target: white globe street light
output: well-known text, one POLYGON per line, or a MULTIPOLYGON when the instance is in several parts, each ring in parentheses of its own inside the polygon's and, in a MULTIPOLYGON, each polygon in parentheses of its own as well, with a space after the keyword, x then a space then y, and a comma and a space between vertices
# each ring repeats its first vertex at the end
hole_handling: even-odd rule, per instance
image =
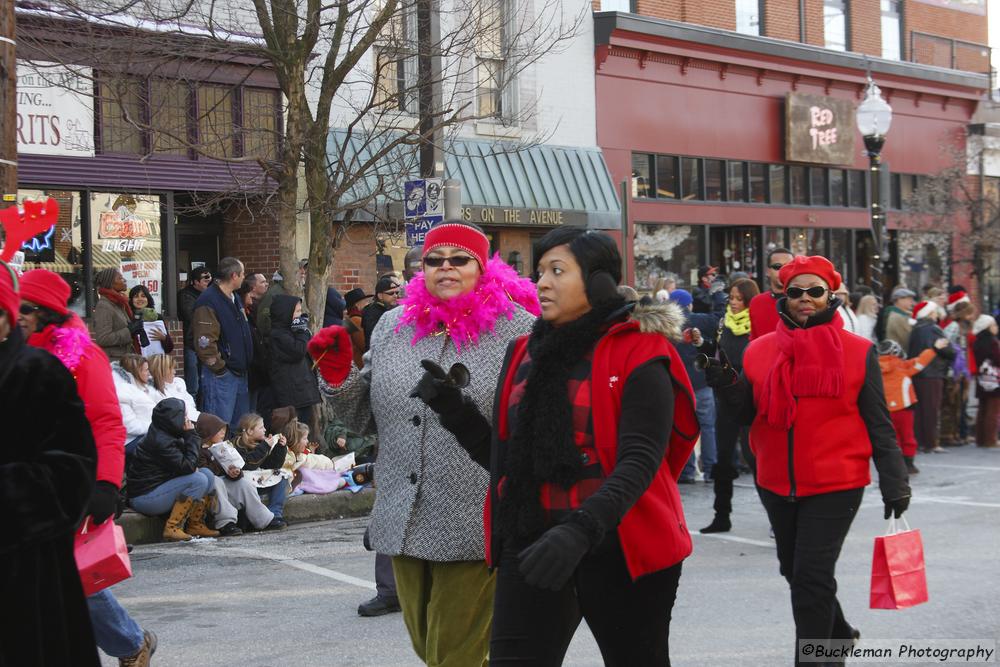
POLYGON ((886 290, 886 265, 889 260, 889 235, 884 203, 886 193, 881 192, 881 177, 882 167, 880 154, 892 122, 892 109, 882 96, 879 88, 869 76, 865 96, 856 111, 856 124, 863 137, 867 155, 869 159, 869 180, 871 231, 874 243, 872 286, 881 305, 886 290))

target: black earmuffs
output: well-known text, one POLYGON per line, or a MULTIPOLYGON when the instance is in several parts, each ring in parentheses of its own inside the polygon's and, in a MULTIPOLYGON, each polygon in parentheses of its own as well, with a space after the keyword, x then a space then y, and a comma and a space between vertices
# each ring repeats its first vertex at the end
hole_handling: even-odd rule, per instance
POLYGON ((585 291, 587 298, 591 305, 602 303, 618 296, 617 287, 617 283, 611 274, 606 270, 601 269, 591 272, 587 278, 585 286, 585 291))

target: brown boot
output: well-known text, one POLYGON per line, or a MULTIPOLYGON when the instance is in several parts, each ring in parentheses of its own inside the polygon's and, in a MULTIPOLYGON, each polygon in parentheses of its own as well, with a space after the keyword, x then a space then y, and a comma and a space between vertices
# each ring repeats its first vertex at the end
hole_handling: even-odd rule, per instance
POLYGON ((148 667, 151 657, 156 650, 157 646, 157 638, 155 634, 145 629, 142 645, 137 653, 132 656, 119 658, 119 667, 148 667))
POLYGON ((188 541, 193 537, 184 531, 183 527, 191 512, 194 502, 191 498, 184 496, 179 496, 174 504, 169 517, 166 522, 163 532, 163 539, 167 541, 188 541))
POLYGON ((219 537, 219 532, 208 527, 204 522, 210 497, 206 496, 205 498, 193 502, 192 508, 187 523, 185 531, 191 536, 206 537, 219 537))

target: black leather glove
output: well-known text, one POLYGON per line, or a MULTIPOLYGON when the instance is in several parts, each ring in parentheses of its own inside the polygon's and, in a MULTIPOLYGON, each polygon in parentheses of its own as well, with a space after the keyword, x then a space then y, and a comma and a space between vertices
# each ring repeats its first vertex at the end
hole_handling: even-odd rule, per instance
POLYGON ((908 496, 907 496, 893 500, 884 500, 884 519, 888 520, 892 514, 898 520, 908 508, 910 501, 910 497, 908 496))
POLYGON ((556 591, 562 589, 569 580, 582 558, 591 547, 590 540, 583 529, 571 522, 567 522, 550 528, 537 540, 519 553, 519 570, 527 584, 538 588, 556 591))
POLYGON ((100 525, 116 513, 119 499, 119 491, 114 485, 106 481, 98 481, 90 498, 88 509, 88 514, 91 516, 93 525, 100 525))
POLYGON ((715 389, 727 387, 735 383, 738 377, 736 371, 731 366, 724 364, 719 360, 714 358, 708 358, 704 363, 703 371, 705 375, 707 385, 715 389))
POLYGON ((464 402, 461 387, 468 385, 468 372, 465 367, 456 363, 447 374, 438 364, 426 359, 421 361, 421 366, 425 369, 425 373, 409 395, 412 398, 419 398, 438 415, 462 409, 464 402))
POLYGON ((144 324, 142 318, 134 318, 128 321, 128 327, 130 334, 134 336, 139 334, 140 331, 144 331, 144 324))

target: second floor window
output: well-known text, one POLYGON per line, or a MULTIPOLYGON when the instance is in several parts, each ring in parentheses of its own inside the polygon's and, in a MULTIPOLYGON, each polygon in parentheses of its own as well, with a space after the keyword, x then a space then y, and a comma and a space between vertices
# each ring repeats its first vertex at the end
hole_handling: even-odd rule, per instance
POLYGON ((418 114, 418 97, 417 83, 418 73, 417 42, 418 38, 415 6, 409 6, 398 11, 390 20, 374 50, 376 61, 376 92, 375 103, 382 106, 386 111, 393 110, 409 114, 418 114))
POLYGON ((825 47, 833 50, 846 51, 848 47, 848 0, 824 0, 824 31, 825 47))
POLYGON ((634 12, 632 0, 600 0, 600 11, 634 12))
POLYGON ((477 60, 477 99, 476 104, 477 116, 507 120, 514 118, 516 85, 511 79, 511 71, 510 64, 507 60, 508 44, 508 6, 506 0, 479 0, 480 12, 476 50, 477 60))
POLYGON ((763 3, 759 0, 736 0, 735 4, 736 20, 736 31, 744 34, 757 35, 762 34, 761 26, 762 8, 763 3))
POLYGON ((887 59, 898 60, 902 58, 902 43, 900 0, 881 0, 881 31, 882 57, 887 59))

